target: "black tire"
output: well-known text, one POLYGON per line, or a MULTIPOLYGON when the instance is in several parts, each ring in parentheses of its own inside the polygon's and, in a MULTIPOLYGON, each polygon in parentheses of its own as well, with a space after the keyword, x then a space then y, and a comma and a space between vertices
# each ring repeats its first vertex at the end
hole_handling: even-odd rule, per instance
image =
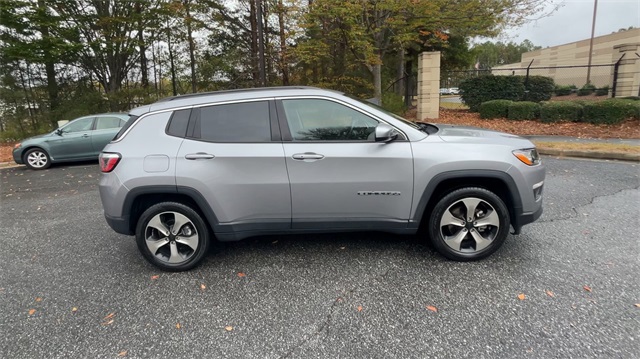
POLYGON ((180 203, 172 202, 163 202, 154 205, 145 210, 140 217, 136 227, 136 242, 139 250, 147 261, 165 271, 177 272, 190 270, 200 264, 204 257, 208 252, 210 244, 210 237, 209 228, 201 216, 190 207, 180 203), (156 227, 158 222, 154 221, 153 226, 148 226, 155 217, 163 224, 163 231, 167 229, 171 232, 170 235, 163 234, 156 227), (179 220, 180 215, 184 216, 188 221, 175 230, 172 224, 179 220), (148 243, 157 250, 153 254, 148 243), (193 230, 197 237, 194 245, 193 230), (171 260, 172 256, 177 260, 171 260), (166 244, 161 244, 163 240, 166 244), (157 247, 153 246, 160 243, 157 247))
POLYGON ((23 156, 23 161, 26 166, 31 169, 36 170, 41 170, 49 168, 51 165, 51 161, 50 157, 46 151, 40 148, 32 148, 26 152, 23 156))
POLYGON ((469 261, 482 259, 492 254, 501 247, 509 233, 510 223, 509 211, 500 197, 488 190, 482 188, 468 187, 453 191, 442 198, 435 206, 429 219, 428 227, 431 243, 438 252, 447 258, 458 261, 469 261), (472 206, 477 202, 471 222, 467 213, 470 204, 472 206), (460 221, 448 226, 448 222, 455 222, 456 218, 460 221), (443 217, 447 211, 447 217, 443 217), (483 226, 484 223, 492 223, 483 226))

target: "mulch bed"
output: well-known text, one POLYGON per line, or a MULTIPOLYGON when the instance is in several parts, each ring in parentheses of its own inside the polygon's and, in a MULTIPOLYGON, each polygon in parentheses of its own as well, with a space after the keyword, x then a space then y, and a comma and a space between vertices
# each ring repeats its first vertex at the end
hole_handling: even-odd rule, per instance
MULTIPOLYGON (((526 121, 517 121, 505 119, 480 119, 479 114, 464 110, 445 109, 440 108, 440 118, 429 122, 467 126, 478 127, 520 135, 537 135, 546 136, 551 135, 577 137, 580 138, 608 138, 631 139, 640 139, 640 120, 628 120, 622 123, 615 125, 597 125, 586 123, 565 122, 553 123, 543 123, 536 121, 524 120, 526 121)), ((407 118, 414 120, 416 119, 415 109, 409 111, 406 115, 407 118)))

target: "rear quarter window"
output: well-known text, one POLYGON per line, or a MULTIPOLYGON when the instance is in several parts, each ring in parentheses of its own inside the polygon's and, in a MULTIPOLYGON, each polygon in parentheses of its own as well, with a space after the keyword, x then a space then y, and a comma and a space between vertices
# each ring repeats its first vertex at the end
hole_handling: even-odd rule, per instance
POLYGON ((128 120, 126 122, 121 128, 120 130, 113 139, 113 141, 119 140, 124 134, 133 124, 139 116, 130 115, 128 120))

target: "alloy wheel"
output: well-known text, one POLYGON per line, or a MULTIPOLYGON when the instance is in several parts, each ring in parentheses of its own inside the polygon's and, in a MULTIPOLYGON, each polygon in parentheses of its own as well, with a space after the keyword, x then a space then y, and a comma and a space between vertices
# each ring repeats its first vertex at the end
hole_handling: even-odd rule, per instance
POLYGON ((474 197, 467 197, 459 200, 450 205, 444 212, 441 217, 439 226, 441 234, 445 244, 455 251, 469 253, 478 252, 488 247, 496 237, 500 228, 500 219, 497 212, 491 204, 485 200, 474 197))
POLYGON ((199 244, 199 236, 195 225, 190 219, 181 213, 171 211, 157 214, 148 222, 145 231, 145 242, 151 254, 161 261, 170 264, 179 264, 188 261, 195 253, 199 244))

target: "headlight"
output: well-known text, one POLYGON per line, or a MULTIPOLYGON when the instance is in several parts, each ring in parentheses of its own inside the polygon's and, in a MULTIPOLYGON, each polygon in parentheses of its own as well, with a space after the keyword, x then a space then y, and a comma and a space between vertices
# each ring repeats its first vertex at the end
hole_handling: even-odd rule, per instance
POLYGON ((516 150, 512 151, 515 157, 519 159, 519 160, 527 165, 532 166, 540 164, 541 162, 540 158, 535 147, 530 149, 524 149, 516 150))
POLYGON ((21 145, 21 143, 17 143, 16 145, 15 143, 14 149, 16 149, 20 147, 21 145))

